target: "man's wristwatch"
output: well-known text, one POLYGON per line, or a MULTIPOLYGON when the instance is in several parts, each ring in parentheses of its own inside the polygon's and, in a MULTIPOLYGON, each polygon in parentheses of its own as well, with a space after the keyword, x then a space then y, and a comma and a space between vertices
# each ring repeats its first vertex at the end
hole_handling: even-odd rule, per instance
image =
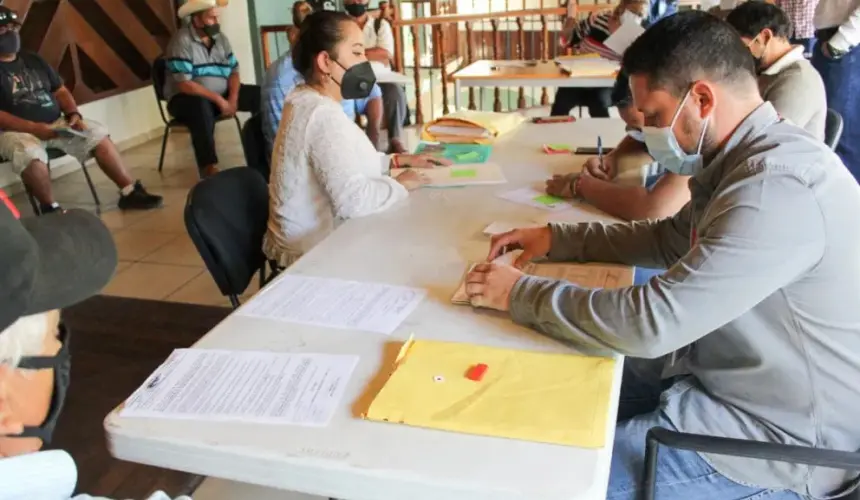
POLYGON ((827 45, 828 51, 832 59, 839 59, 845 56, 850 50, 846 50, 838 49, 828 42, 827 45))

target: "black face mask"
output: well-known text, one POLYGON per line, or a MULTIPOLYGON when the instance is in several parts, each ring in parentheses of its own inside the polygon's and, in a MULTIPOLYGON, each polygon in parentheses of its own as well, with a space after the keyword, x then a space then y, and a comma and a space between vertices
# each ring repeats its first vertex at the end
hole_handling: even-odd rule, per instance
POLYGON ((0 36, 0 54, 17 54, 20 50, 20 34, 16 31, 8 31, 0 36))
POLYGON ((213 38, 217 36, 221 33, 220 24, 216 22, 215 24, 205 25, 202 28, 202 30, 207 37, 213 38))
POLYGON ((361 17, 366 13, 367 9, 367 5, 360 3, 355 3, 351 4, 347 4, 345 7, 346 12, 353 17, 361 17))
POLYGON ((335 82, 340 85, 342 98, 347 99, 363 99, 369 96, 376 81, 376 77, 370 62, 366 61, 356 64, 347 69, 338 62, 334 61, 346 71, 341 82, 335 82))
POLYGON ((54 369, 54 385, 49 412, 44 422, 39 426, 24 426, 22 434, 6 437, 39 438, 46 444, 50 444, 55 427, 64 404, 70 383, 71 359, 69 348, 71 335, 67 328, 61 323, 59 327, 59 333, 58 337, 62 345, 57 354, 51 357, 41 356, 22 357, 18 368, 33 370, 54 369))

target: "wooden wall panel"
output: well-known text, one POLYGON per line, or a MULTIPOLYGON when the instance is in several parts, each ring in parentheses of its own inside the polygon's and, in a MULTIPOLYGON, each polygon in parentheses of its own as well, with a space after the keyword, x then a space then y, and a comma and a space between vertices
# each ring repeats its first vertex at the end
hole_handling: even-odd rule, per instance
POLYGON ((140 88, 150 84, 150 67, 155 58, 164 52, 177 26, 174 0, 5 0, 5 5, 17 11, 23 22, 21 33, 23 49, 38 53, 57 69, 80 104, 140 88))

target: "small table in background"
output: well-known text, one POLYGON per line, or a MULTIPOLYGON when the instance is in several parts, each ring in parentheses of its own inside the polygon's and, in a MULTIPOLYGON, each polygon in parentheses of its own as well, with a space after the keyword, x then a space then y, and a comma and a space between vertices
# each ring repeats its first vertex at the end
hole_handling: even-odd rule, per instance
POLYGON ((617 71, 610 71, 606 75, 582 77, 572 76, 564 72, 556 61, 507 61, 479 60, 452 74, 455 85, 455 109, 459 109, 461 105, 461 91, 463 87, 547 87, 551 88, 566 87, 591 88, 605 88, 614 86, 617 71))

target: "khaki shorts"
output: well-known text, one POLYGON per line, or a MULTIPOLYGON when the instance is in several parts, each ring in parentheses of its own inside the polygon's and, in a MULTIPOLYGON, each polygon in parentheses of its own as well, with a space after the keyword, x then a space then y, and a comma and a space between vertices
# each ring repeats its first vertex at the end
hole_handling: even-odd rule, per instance
MULTIPOLYGON (((47 148, 58 149, 75 158, 82 164, 87 160, 92 150, 108 135, 107 130, 104 126, 96 122, 84 120, 84 123, 88 129, 88 138, 70 137, 60 137, 44 141, 30 134, 18 132, 0 132, 0 156, 6 161, 11 163, 14 174, 19 175, 34 161, 48 162, 47 148)), ((65 120, 61 118, 52 125, 59 127, 67 126, 65 120)))

